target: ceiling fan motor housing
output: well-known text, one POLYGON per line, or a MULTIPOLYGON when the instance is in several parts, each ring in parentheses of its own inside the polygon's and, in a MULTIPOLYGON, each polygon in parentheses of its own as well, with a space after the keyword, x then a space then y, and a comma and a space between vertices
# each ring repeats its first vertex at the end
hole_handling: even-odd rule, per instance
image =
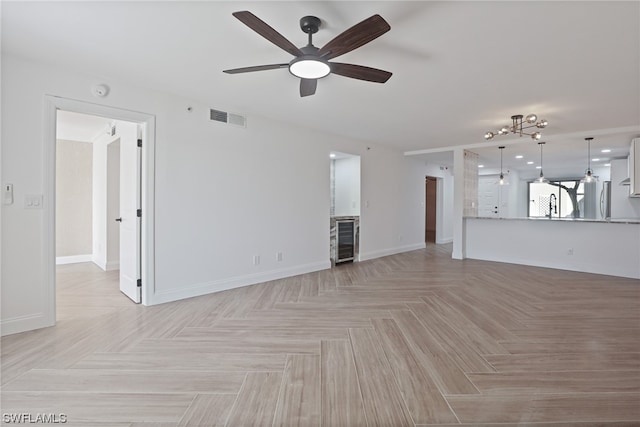
POLYGON ((305 16, 300 19, 300 27, 304 33, 311 34, 315 34, 319 29, 321 24, 321 20, 314 16, 305 16))

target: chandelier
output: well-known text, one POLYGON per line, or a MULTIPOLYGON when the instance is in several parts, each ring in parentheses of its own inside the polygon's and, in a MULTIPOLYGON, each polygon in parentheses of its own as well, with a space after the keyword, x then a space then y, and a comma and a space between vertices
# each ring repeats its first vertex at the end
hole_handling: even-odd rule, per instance
POLYGON ((537 114, 530 114, 525 117, 522 115, 515 115, 511 116, 512 122, 512 126, 504 126, 499 130, 495 132, 489 131, 484 136, 486 140, 490 140, 497 135, 504 135, 512 133, 521 136, 526 135, 531 136, 532 139, 537 140, 541 140, 542 134, 538 131, 531 133, 524 132, 526 129, 535 128, 540 129, 545 128, 549 123, 543 119, 538 120, 537 114))

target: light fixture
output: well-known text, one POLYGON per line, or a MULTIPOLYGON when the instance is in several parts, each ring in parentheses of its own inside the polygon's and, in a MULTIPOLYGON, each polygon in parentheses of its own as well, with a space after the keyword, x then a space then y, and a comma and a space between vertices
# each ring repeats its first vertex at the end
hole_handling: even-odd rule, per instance
POLYGON ((304 79, 317 79, 322 78, 330 74, 331 69, 327 59, 317 53, 320 49, 312 45, 312 37, 319 29, 321 22, 317 17, 306 16, 300 20, 300 25, 303 31, 308 34, 308 44, 300 49, 303 54, 294 58, 289 64, 289 69, 290 73, 297 77, 304 79))
POLYGON ((611 149, 603 149, 602 148, 601 153, 610 153, 611 151, 611 149))
POLYGON ((518 159, 522 159, 523 157, 523 155, 516 155, 515 158, 518 159))
POLYGON ((547 120, 542 119, 538 120, 537 114, 530 114, 525 117, 522 115, 515 115, 511 116, 512 122, 512 126, 504 126, 499 130, 495 132, 489 131, 484 136, 486 140, 493 139, 494 136, 499 135, 505 135, 511 133, 518 134, 519 136, 526 135, 531 136, 532 139, 537 140, 541 140, 542 134, 538 131, 531 133, 524 132, 525 129, 536 128, 540 129, 545 128, 548 124, 547 120), (528 126, 524 126, 525 123, 528 126))
MULTIPOLYGON (((588 183, 595 182, 596 178, 593 174, 593 172, 590 165, 591 161, 590 148, 591 141, 595 138, 591 137, 588 137, 584 139, 587 141, 588 147, 588 168, 586 169, 584 177, 581 180, 582 183, 588 183)), ((594 159, 594 161, 600 160, 598 159, 594 159)))
POLYGON ((328 61, 319 56, 311 54, 312 55, 304 55, 294 58, 289 65, 289 70, 294 76, 305 79, 318 79, 327 76, 331 71, 328 61))
POLYGON ((504 176, 503 171, 503 151, 505 147, 506 146, 499 146, 500 152, 500 172, 498 184, 501 185, 508 185, 508 183, 504 176))
POLYGON ((333 159, 337 158, 336 157, 336 154, 334 153, 330 153, 329 157, 333 159))
POLYGON ((543 146, 546 142, 537 142, 540 147, 540 173, 539 178, 536 179, 535 182, 540 183, 545 183, 550 182, 544 176, 542 167, 543 163, 543 146))

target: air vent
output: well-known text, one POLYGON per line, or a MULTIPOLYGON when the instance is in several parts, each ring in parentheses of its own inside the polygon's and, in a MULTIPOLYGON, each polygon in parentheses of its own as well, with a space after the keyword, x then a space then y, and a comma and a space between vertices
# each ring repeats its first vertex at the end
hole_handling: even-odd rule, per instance
POLYGON ((241 115, 230 113, 223 111, 214 109, 210 109, 210 120, 230 124, 236 126, 242 127, 246 127, 246 117, 241 115))
POLYGON ((212 109, 210 111, 210 118, 211 120, 220 122, 227 123, 228 115, 228 113, 223 111, 212 109))

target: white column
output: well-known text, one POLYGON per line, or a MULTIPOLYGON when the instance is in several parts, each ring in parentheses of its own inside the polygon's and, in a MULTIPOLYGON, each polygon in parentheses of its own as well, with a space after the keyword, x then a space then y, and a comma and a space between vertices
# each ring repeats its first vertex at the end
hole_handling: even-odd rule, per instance
POLYGON ((454 192, 453 215, 453 244, 452 259, 465 259, 465 243, 464 220, 463 216, 464 208, 465 189, 464 182, 464 172, 465 168, 464 161, 464 150, 461 148, 454 148, 454 162, 453 166, 454 178, 454 192))

